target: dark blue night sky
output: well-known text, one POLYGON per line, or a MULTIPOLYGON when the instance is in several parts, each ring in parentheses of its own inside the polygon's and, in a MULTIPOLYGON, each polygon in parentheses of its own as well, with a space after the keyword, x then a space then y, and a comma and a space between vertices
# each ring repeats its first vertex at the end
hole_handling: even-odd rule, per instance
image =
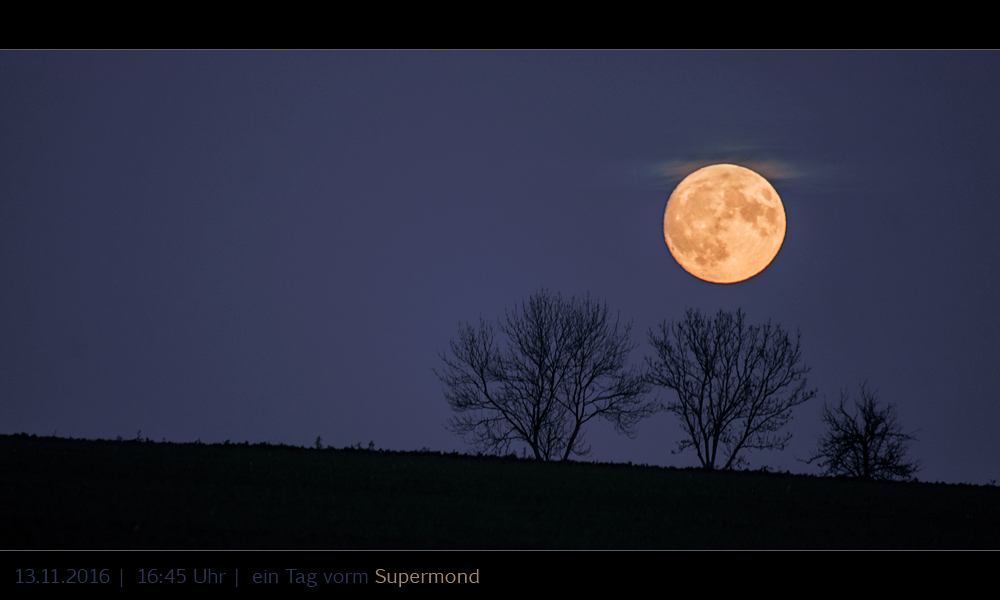
MULTIPOLYGON (((803 354, 819 397, 795 410, 788 450, 748 454, 751 466, 818 474, 819 468, 801 463, 816 447, 822 404, 867 379, 882 400, 895 403, 906 431, 920 429, 911 454, 923 463, 920 480, 983 483, 1000 477, 1000 52, 609 52, 61 52, 0 52, 0 432, 93 438, 144 437, 174 441, 237 441, 368 446, 399 450, 466 450, 470 447, 443 427, 451 412, 433 370, 462 322, 496 318, 543 287, 567 295, 591 293, 632 322, 636 364, 652 352, 645 332, 693 307, 709 313, 743 307, 751 323, 771 319, 802 334, 803 354), (671 258, 662 234, 663 211, 672 186, 693 169, 715 162, 739 163, 766 175, 784 200, 788 236, 773 264, 751 280, 729 285, 709 284, 688 274, 671 258)), ((662 412, 642 424, 634 441, 616 434, 608 424, 590 425, 591 460, 694 466, 694 453, 671 454, 682 434, 677 417, 662 412)))

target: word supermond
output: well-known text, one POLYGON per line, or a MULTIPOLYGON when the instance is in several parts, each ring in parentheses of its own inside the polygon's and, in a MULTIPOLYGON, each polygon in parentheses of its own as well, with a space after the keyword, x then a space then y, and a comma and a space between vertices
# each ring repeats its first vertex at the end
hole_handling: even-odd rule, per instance
POLYGON ((479 570, 469 573, 388 573, 383 569, 378 569, 375 574, 376 578, 375 583, 385 583, 396 584, 401 587, 403 584, 410 583, 416 584, 431 583, 479 583, 479 570))

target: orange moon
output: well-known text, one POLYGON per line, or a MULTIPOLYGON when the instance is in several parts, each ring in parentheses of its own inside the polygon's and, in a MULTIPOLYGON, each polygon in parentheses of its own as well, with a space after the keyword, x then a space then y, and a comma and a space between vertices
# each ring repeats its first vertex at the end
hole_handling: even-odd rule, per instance
POLYGON ((734 283, 751 278, 766 268, 778 253, 785 235, 786 219, 781 199, 768 181, 752 170, 731 164, 716 164, 699 169, 682 180, 668 200, 664 216, 664 238, 673 257, 687 272, 703 280, 716 283, 734 283))

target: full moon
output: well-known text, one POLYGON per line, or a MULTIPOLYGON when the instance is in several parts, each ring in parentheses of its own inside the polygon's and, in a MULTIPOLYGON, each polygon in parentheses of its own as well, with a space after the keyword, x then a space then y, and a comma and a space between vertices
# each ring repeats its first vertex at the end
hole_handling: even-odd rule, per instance
POLYGON ((734 283, 751 278, 767 267, 777 254, 783 242, 786 226, 785 212, 779 196, 767 180, 752 170, 731 164, 716 164, 698 170, 683 179, 668 199, 664 219, 664 236, 671 254, 686 271, 703 280, 716 283, 734 283))

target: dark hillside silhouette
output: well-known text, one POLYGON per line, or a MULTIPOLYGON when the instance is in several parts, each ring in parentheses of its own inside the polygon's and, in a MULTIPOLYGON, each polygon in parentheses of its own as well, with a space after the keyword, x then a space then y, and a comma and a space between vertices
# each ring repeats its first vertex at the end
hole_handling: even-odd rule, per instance
POLYGON ((943 549, 1000 549, 1000 487, 850 480, 814 476, 533 460, 427 452, 391 452, 353 448, 336 450, 267 445, 92 441, 0 435, 0 548, 9 549, 760 549, 776 548, 943 549))

